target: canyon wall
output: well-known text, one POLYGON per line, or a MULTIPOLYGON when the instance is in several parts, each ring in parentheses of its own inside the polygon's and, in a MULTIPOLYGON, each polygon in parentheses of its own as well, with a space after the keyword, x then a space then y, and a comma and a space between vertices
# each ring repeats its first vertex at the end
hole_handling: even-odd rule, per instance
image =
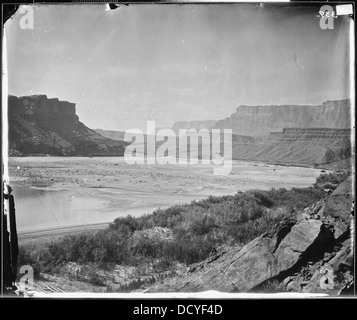
POLYGON ((46 154, 53 155, 90 156, 96 155, 121 156, 124 154, 125 142, 115 141, 104 137, 87 127, 81 122, 76 114, 75 104, 67 101, 61 101, 56 98, 50 99, 45 95, 38 95, 18 97, 10 95, 8 99, 9 141, 9 147, 10 155, 42 155, 46 154))
POLYGON ((345 100, 326 101, 320 106, 295 105, 265 106, 239 106, 236 111, 230 117, 216 122, 211 128, 224 129, 232 129, 233 133, 238 135, 261 136, 268 135, 272 132, 276 131, 280 131, 284 128, 343 128, 347 129, 351 127, 351 101, 347 99, 345 100))

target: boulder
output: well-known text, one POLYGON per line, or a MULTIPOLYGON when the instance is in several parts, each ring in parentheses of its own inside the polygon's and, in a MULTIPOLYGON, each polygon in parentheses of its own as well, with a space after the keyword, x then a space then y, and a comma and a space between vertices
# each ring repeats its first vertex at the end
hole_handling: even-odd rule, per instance
POLYGON ((322 212, 323 220, 329 224, 333 225, 334 231, 334 236, 336 239, 348 230, 351 223, 352 195, 352 180, 350 176, 338 186, 334 192, 327 198, 324 208, 322 212))
POLYGON ((347 239, 342 245, 340 249, 331 260, 326 263, 323 261, 318 263, 310 269, 310 273, 313 273, 306 286, 301 287, 301 277, 299 281, 295 281, 295 283, 300 284, 300 288, 295 284, 295 290, 299 292, 299 288, 302 292, 321 293, 327 293, 330 295, 339 295, 344 289, 349 287, 353 282, 354 278, 352 273, 353 267, 353 257, 351 249, 351 239, 347 239))
POLYGON ((311 247, 321 245, 322 243, 331 239, 332 235, 322 222, 318 220, 311 219, 298 222, 285 222, 272 234, 265 234, 253 240, 236 253, 232 250, 222 255, 217 259, 210 262, 203 262, 201 268, 196 268, 197 271, 180 279, 171 280, 162 285, 151 288, 150 291, 182 291, 187 292, 208 290, 213 288, 218 291, 239 292, 247 292, 265 281, 276 276, 290 269, 299 262, 302 255, 311 247))

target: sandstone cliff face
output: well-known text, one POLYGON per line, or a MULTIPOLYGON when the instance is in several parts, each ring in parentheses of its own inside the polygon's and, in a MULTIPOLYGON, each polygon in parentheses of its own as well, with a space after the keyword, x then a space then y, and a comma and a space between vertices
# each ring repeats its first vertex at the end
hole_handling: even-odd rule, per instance
POLYGON ((75 104, 65 101, 60 101, 56 98, 52 99, 48 99, 46 95, 34 95, 21 97, 9 96, 8 101, 9 127, 9 143, 10 155, 46 154, 55 155, 115 155, 120 156, 124 154, 125 143, 112 140, 104 137, 87 127, 81 122, 76 114, 75 104))
POLYGON ((320 108, 319 107, 317 112, 314 117, 314 121, 311 126, 312 127, 338 128, 351 128, 351 118, 350 114, 351 110, 351 104, 350 100, 340 100, 328 101, 324 102, 320 108))
MULTIPOLYGON (((48 99, 46 95, 36 95, 32 96, 18 97, 20 107, 17 111, 17 115, 28 121, 35 123, 42 128, 57 132, 62 135, 66 135, 70 131, 78 126, 79 120, 76 114, 75 105, 76 104, 65 101, 60 101, 56 98, 48 99)), ((8 100, 10 102, 15 96, 8 100)), ((10 104, 9 105, 9 111, 11 111, 10 104)))
POLYGON ((326 199, 320 201, 297 214, 294 219, 290 219, 250 242, 241 249, 232 249, 218 253, 204 261, 195 265, 184 276, 171 279, 150 288, 148 292, 168 292, 172 291, 191 292, 210 290, 215 290, 227 292, 239 292, 260 291, 266 287, 269 281, 276 280, 279 284, 279 291, 310 292, 326 293, 332 295, 338 295, 351 286, 354 280, 353 273, 353 255, 351 247, 351 235, 350 228, 353 217, 351 212, 352 204, 352 182, 350 178, 345 181, 326 199))
POLYGON ((216 122, 213 128, 224 129, 232 129, 233 133, 239 135, 262 136, 267 135, 271 132, 280 131, 284 128, 345 128, 347 129, 351 127, 350 120, 351 105, 350 100, 325 101, 321 106, 291 105, 271 106, 239 106, 236 111, 230 117, 216 122))

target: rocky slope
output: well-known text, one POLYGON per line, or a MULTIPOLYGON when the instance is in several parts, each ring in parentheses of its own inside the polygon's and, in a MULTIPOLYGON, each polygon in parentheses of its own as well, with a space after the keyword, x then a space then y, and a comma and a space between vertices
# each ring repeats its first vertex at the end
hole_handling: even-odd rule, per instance
POLYGON ((124 131, 106 130, 100 129, 94 129, 95 131, 104 137, 105 137, 109 138, 113 140, 124 141, 124 137, 125 133, 124 131))
POLYGON ((192 266, 186 274, 180 277, 176 277, 150 287, 146 292, 195 292, 207 290, 215 290, 227 292, 262 292, 283 291, 325 293, 332 295, 346 294, 354 282, 353 269, 353 254, 351 234, 353 225, 352 196, 352 182, 351 177, 346 180, 329 196, 297 214, 295 218, 287 221, 251 241, 241 249, 235 248, 217 253, 204 261, 192 266))
POLYGON ((112 140, 102 136, 84 125, 76 115, 75 104, 65 101, 60 101, 56 98, 50 99, 45 95, 39 95, 16 97, 10 95, 8 99, 9 131, 9 143, 10 155, 22 155, 39 154, 83 156, 98 155, 113 155, 120 156, 124 154, 125 143, 112 140))
POLYGON ((285 163, 303 165, 310 165, 325 164, 339 161, 351 158, 351 131, 347 129, 311 128, 286 128, 280 132, 276 132, 264 137, 249 137, 233 136, 232 154, 234 159, 243 160, 254 160, 268 162, 285 163))
POLYGON ((324 102, 321 106, 293 105, 251 106, 239 106, 236 111, 230 117, 216 122, 212 128, 223 129, 232 129, 234 134, 240 135, 257 136, 269 135, 272 131, 280 131, 284 128, 345 128, 347 129, 351 127, 350 121, 351 103, 349 99, 324 102))

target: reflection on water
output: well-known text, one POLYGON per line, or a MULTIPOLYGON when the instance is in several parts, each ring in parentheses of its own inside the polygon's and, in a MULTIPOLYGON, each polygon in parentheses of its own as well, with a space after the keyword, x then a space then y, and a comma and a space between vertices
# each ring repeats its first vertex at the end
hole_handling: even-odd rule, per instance
POLYGON ((15 184, 13 193, 15 197, 17 224, 19 232, 23 232, 44 229, 60 228, 70 226, 87 225, 99 223, 108 223, 120 216, 132 215, 136 216, 151 212, 158 208, 164 208, 181 203, 189 202, 197 198, 197 194, 166 194, 163 198, 162 194, 155 192, 150 193, 131 190, 127 190, 107 188, 50 189, 52 187, 47 188, 16 186, 15 184))
POLYGON ((13 191, 15 198, 17 224, 19 231, 26 231, 45 228, 57 228, 72 225, 89 224, 101 222, 99 218, 103 203, 104 204, 102 200, 95 197, 91 198, 84 198, 76 194, 69 190, 55 190, 18 186, 14 186, 13 191))

